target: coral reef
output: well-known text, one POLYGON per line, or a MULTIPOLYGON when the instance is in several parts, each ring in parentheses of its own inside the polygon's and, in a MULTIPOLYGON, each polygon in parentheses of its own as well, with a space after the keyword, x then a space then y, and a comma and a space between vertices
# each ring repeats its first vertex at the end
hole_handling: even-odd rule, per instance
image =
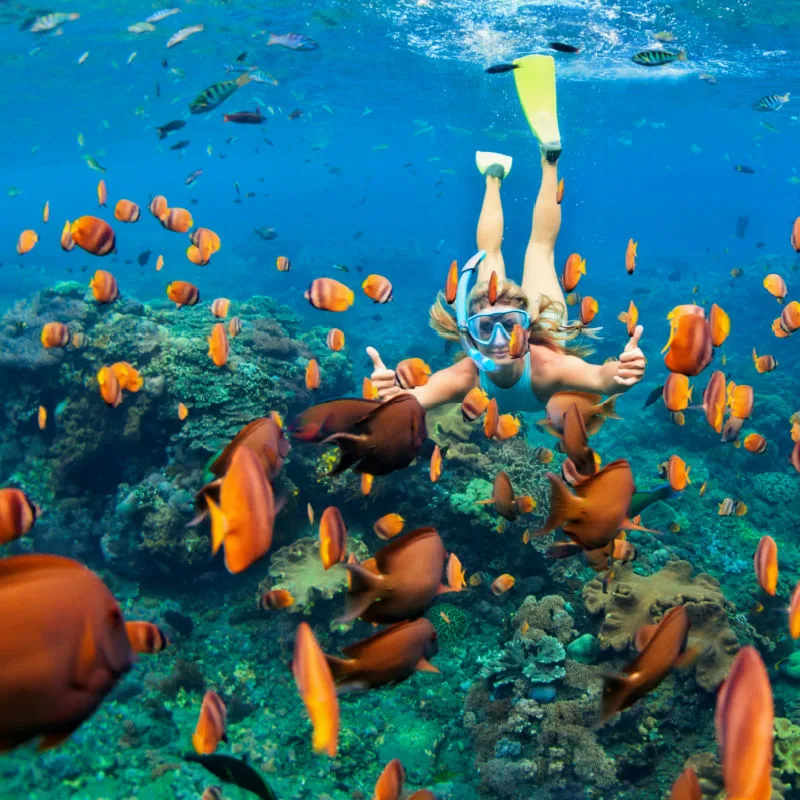
POLYGON ((594 615, 605 614, 597 637, 602 647, 622 651, 631 647, 636 633, 642 626, 657 623, 666 611, 678 605, 685 606, 691 623, 690 646, 698 646, 699 654, 695 663, 695 676, 699 685, 707 691, 714 691, 726 676, 738 647, 738 640, 729 626, 727 613, 730 607, 721 591, 719 582, 708 574, 700 573, 693 577, 691 564, 684 561, 673 561, 651 576, 643 576, 634 572, 632 564, 618 564, 606 588, 599 576, 584 586, 583 596, 586 609, 594 615))

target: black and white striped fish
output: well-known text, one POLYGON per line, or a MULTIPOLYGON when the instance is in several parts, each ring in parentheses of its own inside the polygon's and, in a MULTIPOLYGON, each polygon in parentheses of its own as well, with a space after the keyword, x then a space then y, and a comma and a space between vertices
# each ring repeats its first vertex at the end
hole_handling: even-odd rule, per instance
POLYGON ((788 103, 790 99, 790 93, 788 92, 784 95, 779 95, 775 94, 764 96, 752 105, 753 110, 762 111, 776 111, 782 108, 784 104, 788 103))
POLYGON ((685 61, 687 58, 685 51, 674 52, 658 49, 651 49, 638 52, 632 58, 633 62, 640 65, 649 67, 662 66, 677 61, 685 61))

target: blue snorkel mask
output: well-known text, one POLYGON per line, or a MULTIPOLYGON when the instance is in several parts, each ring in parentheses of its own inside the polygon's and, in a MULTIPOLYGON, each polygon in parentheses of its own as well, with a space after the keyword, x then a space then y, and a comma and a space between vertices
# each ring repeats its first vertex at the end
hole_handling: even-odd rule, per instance
POLYGON ((492 312, 483 312, 468 316, 468 297, 470 289, 470 280, 477 272, 477 268, 486 255, 485 250, 480 250, 463 266, 460 274, 455 302, 456 318, 462 348, 482 372, 493 372, 497 367, 494 361, 479 351, 474 345, 474 341, 487 346, 498 336, 508 341, 514 325, 519 323, 526 331, 530 326, 530 317, 527 311, 520 309, 492 312))

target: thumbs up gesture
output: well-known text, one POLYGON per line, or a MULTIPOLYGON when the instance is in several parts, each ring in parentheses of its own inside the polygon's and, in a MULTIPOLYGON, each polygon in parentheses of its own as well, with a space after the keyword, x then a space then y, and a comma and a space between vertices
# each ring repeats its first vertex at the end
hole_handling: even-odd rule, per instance
POLYGON ((372 347, 367 347, 366 352, 373 364, 373 371, 370 376, 370 378, 378 393, 379 398, 382 402, 390 399, 403 391, 397 384, 395 371, 387 368, 376 349, 372 347))
POLYGON ((619 384, 628 387, 632 386, 642 380, 645 368, 645 357, 638 344, 643 332, 643 327, 638 324, 619 358, 617 375, 614 376, 614 381, 619 384))

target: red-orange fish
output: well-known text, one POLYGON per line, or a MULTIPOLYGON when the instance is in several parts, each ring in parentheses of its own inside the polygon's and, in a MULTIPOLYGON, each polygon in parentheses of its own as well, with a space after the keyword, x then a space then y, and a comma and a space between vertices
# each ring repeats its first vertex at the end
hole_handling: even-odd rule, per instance
POLYGON ((177 413, 179 420, 184 421, 188 417, 189 413, 188 409, 183 402, 178 402, 177 413))
POLYGON ((294 648, 292 670, 296 685, 305 705, 313 726, 312 746, 315 752, 326 752, 332 759, 337 753, 339 729, 339 708, 336 688, 328 660, 318 644, 311 628, 306 622, 302 622, 298 628, 294 648))
POLYGON ((68 252, 75 248, 75 243, 71 236, 71 222, 67 220, 62 230, 60 240, 61 249, 68 252))
POLYGON ((778 323, 781 330, 788 335, 800 328, 800 302, 795 300, 788 303, 782 310, 778 323))
POLYGON ((193 227, 194 223, 193 217, 187 209, 178 207, 170 207, 158 218, 164 228, 177 233, 187 233, 193 227))
POLYGON ((781 276, 774 273, 771 273, 766 276, 763 281, 763 286, 772 296, 776 298, 779 303, 782 303, 788 291, 785 281, 781 276))
POLYGON ((345 561, 347 554, 347 528, 338 507, 329 506, 324 511, 320 519, 319 531, 320 543, 320 557, 325 571, 337 564, 345 561))
POLYGON ((226 365, 229 357, 230 345, 226 333, 225 327, 223 323, 217 323, 213 326, 211 334, 208 338, 209 349, 207 354, 216 366, 220 368, 226 365))
POLYGON ((38 241, 38 234, 34 231, 29 229, 21 232, 18 238, 16 249, 19 255, 23 255, 31 251, 38 241))
POLYGON ((675 491, 683 491, 690 482, 689 475, 690 469, 679 456, 672 454, 668 460, 667 469, 667 478, 671 488, 675 491))
POLYGON ((42 219, 43 223, 48 223, 50 215, 50 206, 49 201, 46 201, 43 210, 42 219))
POLYGON ((151 201, 148 207, 151 213, 160 221, 165 217, 169 209, 167 199, 161 195, 156 195, 151 201))
POLYGON ((530 342, 530 335, 529 331, 517 322, 512 329, 508 347, 510 357, 514 358, 518 358, 529 352, 530 342))
POLYGON ((397 380, 400 385, 403 389, 410 389, 427 384, 431 371, 430 366, 420 358, 408 358, 401 361, 396 365, 395 372, 397 380))
POLYGON ((276 260, 276 266, 277 270, 282 272, 286 272, 290 271, 291 263, 287 256, 278 256, 276 260))
POLYGON ((64 323, 58 322, 48 322, 42 328, 40 339, 43 346, 48 349, 59 347, 65 347, 70 341, 70 333, 68 328, 64 323))
POLYGON ((715 716, 715 723, 726 796, 732 800, 769 800, 772 795, 772 779, 774 705, 768 673, 758 652, 751 646, 745 646, 738 652, 725 681, 718 692, 715 716))
POLYGON ((498 295, 498 275, 496 271, 492 270, 488 283, 487 299, 490 305, 495 305, 498 295))
POLYGON ((519 418, 509 414, 499 414, 495 435, 494 438, 500 441, 504 441, 517 435, 521 428, 521 423, 519 418))
POLYGON ((125 199, 121 199, 115 204, 114 217, 119 221, 127 223, 134 223, 139 221, 141 214, 140 207, 135 203, 125 199))
POLYGON ((727 401, 731 414, 742 420, 748 419, 752 413, 754 402, 754 392, 752 387, 748 385, 737 385, 730 381, 727 390, 727 401))
POLYGON ((200 261, 204 264, 208 263, 210 257, 221 249, 221 240, 218 234, 209 228, 203 227, 197 227, 189 236, 191 242, 197 249, 200 261))
POLYGON ((508 573, 504 573, 496 578, 492 583, 490 589, 495 596, 498 596, 507 592, 515 585, 515 578, 508 573))
POLYGON ((752 356, 754 365, 758 373, 762 374, 766 372, 770 372, 777 368, 779 364, 773 356, 769 355, 764 355, 758 356, 754 347, 753 349, 752 356))
POLYGON ((289 607, 294 604, 295 600, 291 593, 285 589, 281 588, 271 590, 263 594, 259 602, 259 606, 264 610, 275 610, 289 607))
POLYGON ((331 351, 338 352, 344 348, 345 344, 345 335, 339 328, 331 328, 328 332, 326 339, 326 345, 331 351))
POLYGON ((376 783, 373 796, 373 800, 399 800, 401 795, 405 779, 405 771, 399 759, 395 758, 386 765, 376 783))
POLYGON ((484 412, 489 404, 489 398, 485 391, 479 387, 475 387, 467 393, 461 405, 462 416, 465 422, 472 422, 479 418, 484 412))
POLYGON ((374 476, 367 473, 362 473, 360 480, 360 489, 363 495, 366 496, 370 494, 374 481, 374 476))
POLYGON ((793 248, 796 252, 800 252, 800 217, 799 217, 794 221, 790 238, 790 243, 793 248))
POLYGON ((795 588, 791 596, 788 612, 789 620, 789 629, 791 637, 794 639, 800 638, 800 583, 798 583, 795 588))
POLYGON ((138 392, 142 387, 144 383, 143 379, 137 369, 127 362, 116 362, 111 365, 111 369, 116 377, 120 387, 120 389, 132 392, 138 392))
POLYGON ((690 305, 677 306, 668 316, 671 326, 670 336, 661 353, 666 353, 665 364, 670 371, 679 373, 692 377, 702 372, 711 361, 713 354, 713 346, 710 328, 702 308, 690 305))
POLYGON ((439 445, 435 445, 431 458, 429 470, 429 475, 431 482, 437 482, 441 476, 442 472, 442 457, 439 445))
POLYGON ((0 709, 0 738, 4 750, 11 750, 41 735, 40 750, 54 747, 67 739, 98 707, 117 682, 131 667, 135 658, 130 646, 123 617, 117 602, 99 577, 78 562, 58 556, 36 554, 0 558, 0 614, 4 620, 0 641, 0 709))
POLYGON ((626 324, 626 328, 629 336, 633 336, 635 330, 638 323, 639 315, 638 309, 633 301, 631 300, 627 311, 619 313, 618 320, 626 324))
POLYGON ((772 537, 765 535, 760 539, 754 558, 755 573, 760 586, 771 596, 775 596, 778 579, 778 550, 776 542, 772 537))
POLYGON ((368 400, 378 400, 379 397, 377 389, 369 378, 365 377, 362 382, 362 398, 368 400))
POLYGON ((703 395, 703 402, 702 406, 704 410, 706 418, 710 426, 718 433, 722 433, 722 428, 726 403, 726 391, 725 376, 723 372, 718 370, 713 372, 705 389, 703 395))
POLYGON ((311 358, 307 364, 305 374, 305 385, 307 389, 311 391, 319 389, 321 378, 319 365, 316 359, 311 358))
POLYGON ((354 304, 354 292, 340 282, 330 278, 319 278, 314 280, 304 294, 305 299, 315 308, 334 312, 344 312, 354 304))
POLYGON ((448 270, 445 286, 445 299, 448 304, 452 304, 455 301, 458 287, 458 270, 457 261, 453 260, 448 270))
POLYGON ((760 454, 766 451, 768 442, 761 434, 751 433, 744 438, 743 443, 744 448, 749 452, 756 454, 760 454))
POLYGON ((636 263, 638 246, 638 242, 636 242, 630 237, 626 250, 625 263, 626 270, 629 275, 634 273, 636 267, 636 263))
POLYGON ((550 434, 561 439, 563 434, 565 416, 568 409, 575 404, 583 420, 588 437, 598 432, 606 419, 619 419, 615 411, 616 395, 609 397, 604 401, 601 395, 575 391, 565 391, 554 394, 548 401, 546 408, 546 418, 536 422, 550 434))
POLYGON ((586 296, 581 299, 579 310, 579 317, 581 324, 585 326, 590 324, 594 319, 599 310, 599 304, 592 296, 586 296))
POLYGON ((391 301, 393 296, 393 288, 391 282, 383 276, 376 274, 370 274, 362 283, 362 289, 366 295, 376 303, 386 303, 391 301))
POLYGON ((488 438, 494 438, 496 434, 499 420, 499 414, 497 402, 495 398, 492 398, 488 403, 486 407, 486 415, 484 421, 484 435, 488 438))
POLYGON ((146 621, 126 621, 125 625, 130 645, 133 651, 140 654, 154 654, 160 652, 170 644, 169 640, 157 625, 146 621))
POLYGON ((166 292, 169 299, 176 303, 177 308, 184 306, 195 306, 200 300, 200 296, 199 289, 191 282, 177 280, 179 281, 173 281, 167 285, 166 292))
POLYGON ((271 546, 276 511, 273 491, 258 457, 248 447, 238 447, 233 452, 229 467, 221 483, 219 505, 210 497, 206 497, 211 520, 212 553, 216 553, 224 543, 226 569, 232 573, 238 573, 246 569, 265 554, 271 546))
POLYGON ((93 216, 83 216, 72 222, 70 229, 70 236, 74 243, 88 252, 98 256, 105 256, 115 251, 115 235, 110 225, 101 219, 93 216))
POLYGON ((236 338, 242 330, 242 324, 241 319, 237 316, 233 316, 229 322, 228 329, 229 334, 231 338, 236 338))
POLYGON ((712 343, 713 347, 720 347, 727 338, 730 332, 730 319, 726 312, 715 303, 711 307, 709 315, 709 321, 712 343))
POLYGON ((465 571, 460 560, 454 552, 449 555, 446 569, 447 583, 448 590, 452 592, 458 592, 465 588, 467 584, 465 571))
POLYGON ((376 521, 373 526, 373 530, 378 537, 383 540, 388 540, 393 538, 401 533, 403 529, 405 520, 402 516, 396 513, 390 513, 383 516, 376 521))
POLYGON ((116 280, 110 272, 103 270, 96 270, 89 284, 95 299, 98 303, 105 304, 113 302, 119 297, 119 292, 116 280))
POLYGON ((14 488, 2 488, 0 492, 0 544, 6 544, 28 533, 31 529, 41 513, 39 508, 21 490, 14 488))
POLYGON ((535 506, 534 498, 527 496, 516 497, 509 476, 503 471, 499 471, 494 478, 492 497, 485 500, 476 501, 477 504, 493 504, 495 509, 501 516, 510 521, 515 521, 521 513, 530 513, 535 506))
POLYGON ((207 755, 215 752, 221 741, 227 741, 226 733, 227 721, 227 710, 225 704, 215 691, 207 691, 203 699, 200 713, 196 727, 192 737, 192 743, 195 750, 198 754, 207 755))
POLYGON ((563 270, 561 281, 563 289, 567 292, 572 292, 579 282, 581 275, 586 274, 586 260, 581 258, 580 254, 574 253, 568 257, 563 270))
POLYGON ((105 403, 112 407, 116 407, 122 402, 122 390, 115 373, 112 367, 104 366, 98 371, 97 379, 101 396, 105 403))
POLYGON ((565 188, 565 182, 563 176, 559 181, 557 187, 556 200, 557 204, 561 204, 563 200, 565 188))
POLYGON ((220 319, 224 319, 227 317, 230 305, 230 300, 226 298, 217 298, 211 303, 210 310, 214 316, 220 319))
POLYGON ((670 411, 676 412, 685 410, 691 401, 692 391, 688 377, 679 373, 670 373, 664 385, 662 394, 666 408, 670 411))

